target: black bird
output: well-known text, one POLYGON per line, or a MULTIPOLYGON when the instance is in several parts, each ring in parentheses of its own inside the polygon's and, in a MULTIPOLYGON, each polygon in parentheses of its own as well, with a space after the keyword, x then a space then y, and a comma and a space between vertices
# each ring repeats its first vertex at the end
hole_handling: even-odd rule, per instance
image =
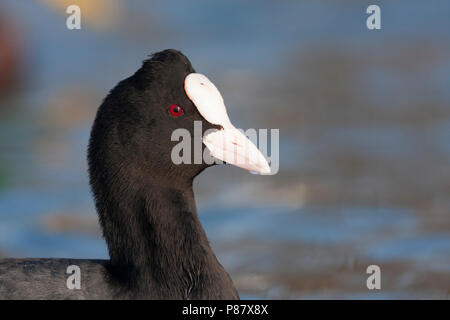
MULTIPOLYGON (((152 55, 135 74, 119 83, 107 96, 98 110, 92 129, 88 150, 88 158, 90 181, 100 222, 109 251, 110 260, 48 259, 5 259, 0 261, 0 298, 5 299, 239 299, 238 294, 230 277, 218 261, 211 248, 197 213, 192 184, 195 177, 210 165, 205 161, 191 163, 174 160, 174 148, 179 142, 172 138, 175 129, 183 129, 193 137, 188 143, 194 149, 200 141, 200 152, 249 170, 267 174, 270 169, 264 157, 246 137, 231 125, 220 93, 206 77, 195 72, 189 60, 178 50, 166 50, 152 55), (68 286, 69 276, 68 267, 72 265, 79 266, 79 289, 68 286), (202 125, 201 135, 195 133, 194 120, 202 125)), ((184 158, 187 151, 183 150, 180 154, 184 158)))

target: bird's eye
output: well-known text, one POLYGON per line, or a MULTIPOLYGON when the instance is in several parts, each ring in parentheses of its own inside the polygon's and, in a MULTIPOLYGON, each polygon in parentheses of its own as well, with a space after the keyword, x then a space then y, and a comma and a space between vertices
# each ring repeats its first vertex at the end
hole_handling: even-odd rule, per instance
POLYGON ((180 116, 183 112, 183 109, 179 106, 175 104, 173 105, 169 108, 169 111, 171 115, 176 117, 180 116))

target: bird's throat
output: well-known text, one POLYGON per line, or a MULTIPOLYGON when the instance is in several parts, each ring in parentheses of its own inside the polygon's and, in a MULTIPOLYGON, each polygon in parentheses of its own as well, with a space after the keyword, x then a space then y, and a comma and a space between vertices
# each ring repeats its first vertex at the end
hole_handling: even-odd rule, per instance
POLYGON ((196 291, 216 276, 214 272, 224 272, 210 247, 205 233, 198 218, 192 187, 181 190, 170 188, 153 187, 150 183, 137 194, 128 194, 130 198, 126 200, 122 198, 115 209, 121 211, 109 216, 111 218, 118 218, 118 221, 112 221, 104 224, 104 233, 108 244, 111 260, 111 269, 113 280, 120 282, 120 288, 128 287, 132 292, 136 292, 145 297, 145 292, 151 292, 152 297, 158 291, 160 298, 189 298, 195 295, 196 291), (123 205, 128 202, 128 206, 123 205))

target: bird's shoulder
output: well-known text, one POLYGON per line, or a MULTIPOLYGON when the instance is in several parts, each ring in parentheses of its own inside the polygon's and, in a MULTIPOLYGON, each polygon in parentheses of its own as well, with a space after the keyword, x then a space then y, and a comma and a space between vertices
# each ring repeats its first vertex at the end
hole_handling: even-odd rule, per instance
POLYGON ((106 267, 109 260, 67 259, 43 259, 39 258, 9 259, 0 259, 0 299, 103 299, 108 298, 109 287, 106 280, 107 274, 106 267))

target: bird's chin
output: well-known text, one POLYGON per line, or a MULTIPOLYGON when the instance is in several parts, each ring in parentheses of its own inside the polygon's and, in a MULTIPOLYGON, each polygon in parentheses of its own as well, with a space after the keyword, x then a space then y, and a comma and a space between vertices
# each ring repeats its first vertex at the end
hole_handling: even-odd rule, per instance
POLYGON ((196 164, 191 166, 194 166, 193 170, 194 170, 196 176, 200 174, 205 170, 208 168, 218 165, 215 163, 211 164, 203 163, 201 164, 196 164))

